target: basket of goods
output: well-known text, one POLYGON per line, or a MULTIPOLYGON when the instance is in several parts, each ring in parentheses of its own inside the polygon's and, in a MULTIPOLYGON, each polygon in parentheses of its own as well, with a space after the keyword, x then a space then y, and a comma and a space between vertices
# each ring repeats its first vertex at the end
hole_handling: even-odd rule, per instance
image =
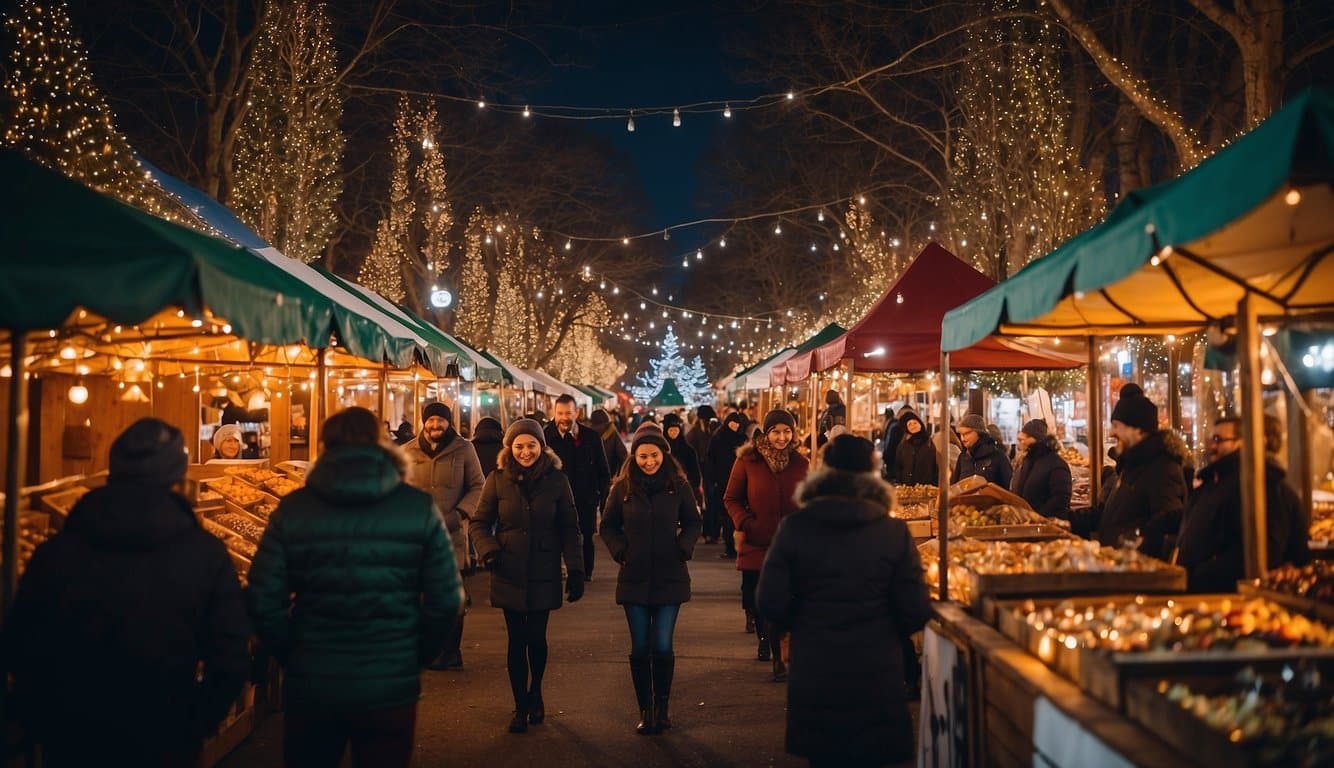
POLYGON ((274 495, 281 498, 295 490, 302 487, 302 483, 282 476, 278 476, 264 481, 261 485, 262 488, 274 495))
POLYGON ((1267 573, 1263 579, 1239 583, 1239 591, 1246 595, 1266 598, 1290 608, 1334 624, 1334 561, 1316 561, 1304 566, 1283 565, 1267 573))
POLYGON ((260 467, 238 466, 228 466, 224 471, 229 476, 237 478, 254 486, 258 486, 271 479, 281 477, 278 473, 266 468, 260 467))
POLYGON ((895 484, 894 489, 895 497, 900 505, 931 504, 937 500, 939 493, 939 489, 936 485, 920 484, 895 484))
POLYGON ((1044 662, 1076 682, 1092 696, 1117 709, 1124 707, 1127 681, 1177 672, 1208 674, 1237 669, 1248 664, 1274 667, 1304 659, 1334 665, 1334 629, 1322 622, 1304 617, 1268 600, 1230 596, 1139 597, 1101 601, 1068 599, 1059 601, 1032 600, 995 606, 997 627, 1044 662))
POLYGON ((1133 681, 1127 691, 1127 716, 1201 764, 1217 768, 1249 766, 1310 766, 1334 764, 1334 686, 1327 675, 1330 670, 1309 662, 1295 662, 1264 673, 1249 665, 1233 676, 1186 676, 1174 672, 1156 680, 1133 681))
POLYGON ((211 518, 212 522, 227 529, 232 533, 255 544, 258 543, 263 534, 264 526, 254 518, 247 514, 236 512, 228 512, 211 518))

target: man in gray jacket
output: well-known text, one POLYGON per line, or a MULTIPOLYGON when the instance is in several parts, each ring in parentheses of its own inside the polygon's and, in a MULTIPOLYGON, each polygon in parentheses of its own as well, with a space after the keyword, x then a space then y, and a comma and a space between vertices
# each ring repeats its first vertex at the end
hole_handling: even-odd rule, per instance
MULTIPOLYGON (((469 562, 466 523, 476 510, 481 497, 485 477, 475 450, 470 442, 461 438, 453 426, 451 409, 442 402, 432 402, 423 408, 423 427, 417 437, 403 446, 408 462, 408 484, 430 494, 443 517, 461 571, 467 571, 469 562)), ((463 620, 461 616, 439 656, 427 666, 430 670, 462 669, 461 642, 463 620)))

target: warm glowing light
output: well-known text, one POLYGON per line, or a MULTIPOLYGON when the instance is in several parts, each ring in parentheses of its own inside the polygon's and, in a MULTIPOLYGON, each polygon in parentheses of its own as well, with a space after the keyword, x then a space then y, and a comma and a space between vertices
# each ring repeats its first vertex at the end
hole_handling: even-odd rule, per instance
POLYGON ((68 398, 70 402, 76 405, 81 405, 87 402, 89 395, 89 390, 80 382, 69 387, 68 394, 68 398))

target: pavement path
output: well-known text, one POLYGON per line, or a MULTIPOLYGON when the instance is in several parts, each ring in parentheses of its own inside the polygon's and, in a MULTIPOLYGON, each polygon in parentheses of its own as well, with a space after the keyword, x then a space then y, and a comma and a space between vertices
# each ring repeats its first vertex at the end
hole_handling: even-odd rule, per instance
MULTIPOLYGON (((772 682, 769 663, 755 661, 755 637, 743 632, 744 617, 740 607, 739 576, 732 561, 719 560, 720 545, 700 545, 691 564, 693 598, 682 607, 675 638, 677 661, 672 700, 673 727, 666 735, 640 736, 634 732, 637 712, 628 666, 629 637, 622 609, 614 603, 615 567, 603 549, 598 550, 597 573, 581 601, 554 612, 549 627, 550 658, 543 686, 547 715, 545 723, 517 736, 505 730, 513 707, 505 667, 505 632, 501 612, 488 606, 489 575, 478 574, 467 581, 475 603, 468 616, 464 636, 464 670, 447 672, 423 671, 423 693, 418 715, 415 767, 447 766, 505 768, 524 766, 561 767, 744 766, 803 766, 808 764, 783 752, 785 686, 772 682)), ((281 765, 281 714, 271 716, 220 765, 224 768, 267 768, 281 765)))

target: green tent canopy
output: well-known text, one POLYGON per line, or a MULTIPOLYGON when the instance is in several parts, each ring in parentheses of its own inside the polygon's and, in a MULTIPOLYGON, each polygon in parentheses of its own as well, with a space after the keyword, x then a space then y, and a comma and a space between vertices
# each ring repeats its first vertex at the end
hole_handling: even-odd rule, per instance
POLYGON ((810 375, 812 370, 814 351, 846 333, 846 329, 836 323, 830 323, 809 339, 796 347, 794 353, 785 362, 772 366, 770 385, 779 386, 786 384, 795 384, 806 380, 810 375))
POLYGON ((665 378, 660 390, 647 404, 647 408, 673 407, 683 407, 688 404, 679 389, 674 378, 665 378))
POLYGON ((1128 194, 1103 222, 1078 235, 991 290, 946 313, 943 321, 942 350, 962 350, 993 334, 1046 336, 1186 333, 1234 315, 1247 291, 1257 298, 1261 318, 1297 318, 1334 309, 1334 117, 1334 93, 1325 87, 1306 90, 1262 124, 1176 179, 1128 194))

